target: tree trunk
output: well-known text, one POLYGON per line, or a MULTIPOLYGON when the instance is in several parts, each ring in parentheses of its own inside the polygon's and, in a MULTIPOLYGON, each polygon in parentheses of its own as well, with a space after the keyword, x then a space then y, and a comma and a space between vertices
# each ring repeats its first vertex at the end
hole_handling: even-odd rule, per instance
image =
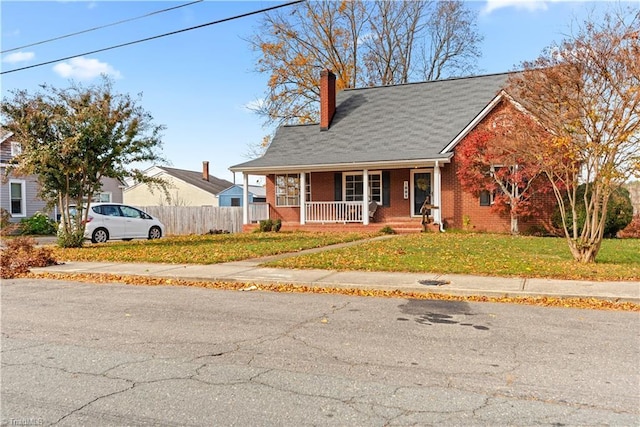
POLYGON ((586 264, 589 263, 594 263, 600 248, 600 242, 596 243, 586 243, 577 241, 572 239, 568 239, 569 247, 573 257, 575 261, 586 264))
POLYGON ((512 235, 519 235, 518 216, 513 212, 511 212, 510 217, 510 225, 511 229, 510 230, 512 235))

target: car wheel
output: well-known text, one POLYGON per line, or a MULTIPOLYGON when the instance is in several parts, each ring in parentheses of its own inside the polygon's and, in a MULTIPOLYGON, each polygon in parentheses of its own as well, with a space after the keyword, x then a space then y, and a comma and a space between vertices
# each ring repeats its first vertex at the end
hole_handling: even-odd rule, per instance
POLYGON ((106 242, 109 238, 109 235, 107 230, 103 228, 98 228, 92 233, 92 237, 91 239, 92 243, 102 243, 106 242))
POLYGON ((156 226, 153 226, 149 231, 148 238, 151 239, 157 239, 162 237, 162 233, 160 228, 156 226))

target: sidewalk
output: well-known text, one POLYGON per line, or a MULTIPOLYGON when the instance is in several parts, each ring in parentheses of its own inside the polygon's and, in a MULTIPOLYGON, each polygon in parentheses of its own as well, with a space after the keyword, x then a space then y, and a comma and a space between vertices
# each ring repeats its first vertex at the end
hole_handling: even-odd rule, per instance
POLYGON ((404 273, 315 270, 278 269, 262 267, 258 265, 275 257, 211 265, 86 262, 70 262, 60 265, 41 268, 32 268, 32 272, 89 273, 105 273, 204 281, 235 281, 250 284, 295 284, 322 287, 338 287, 448 294, 453 295, 481 295, 497 297, 506 296, 519 296, 532 297, 536 296, 593 298, 608 300, 616 300, 640 303, 640 282, 601 282, 493 277, 426 273, 404 273))

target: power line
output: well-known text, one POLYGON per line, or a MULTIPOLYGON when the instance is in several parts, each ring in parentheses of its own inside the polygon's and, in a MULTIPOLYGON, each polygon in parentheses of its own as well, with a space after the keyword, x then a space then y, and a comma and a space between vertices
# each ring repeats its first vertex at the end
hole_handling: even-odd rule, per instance
POLYGON ((140 19, 184 7, 192 5, 204 1, 202 0, 197 0, 192 2, 148 13, 147 14, 99 26, 76 32, 52 38, 13 48, 8 49, 0 52, 1 54, 18 50, 43 44, 74 36, 93 31, 140 19))
POLYGON ((215 21, 210 22, 196 26, 158 35, 125 43, 74 55, 28 66, 0 72, 0 75, 2 75, 46 65, 71 59, 76 57, 94 54, 123 47, 148 41, 189 31, 217 24, 258 14, 304 2, 305 0, 296 0, 284 4, 254 11, 215 21))

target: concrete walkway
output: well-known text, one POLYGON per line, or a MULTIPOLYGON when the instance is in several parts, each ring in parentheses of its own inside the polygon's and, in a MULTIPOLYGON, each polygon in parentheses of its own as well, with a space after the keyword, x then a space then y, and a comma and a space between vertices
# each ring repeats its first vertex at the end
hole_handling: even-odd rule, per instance
POLYGON ((259 266, 265 262, 280 258, 342 247, 362 242, 353 242, 324 248, 312 249, 300 252, 250 260, 208 265, 137 263, 79 262, 69 262, 64 264, 42 268, 33 268, 32 272, 89 273, 106 273, 204 281, 235 281, 250 284, 293 284, 323 287, 337 287, 388 290, 398 290, 410 292, 427 292, 456 295, 515 296, 535 296, 591 298, 626 301, 640 303, 640 282, 619 282, 613 281, 603 282, 526 278, 489 277, 451 274, 348 271, 280 269, 259 266))

